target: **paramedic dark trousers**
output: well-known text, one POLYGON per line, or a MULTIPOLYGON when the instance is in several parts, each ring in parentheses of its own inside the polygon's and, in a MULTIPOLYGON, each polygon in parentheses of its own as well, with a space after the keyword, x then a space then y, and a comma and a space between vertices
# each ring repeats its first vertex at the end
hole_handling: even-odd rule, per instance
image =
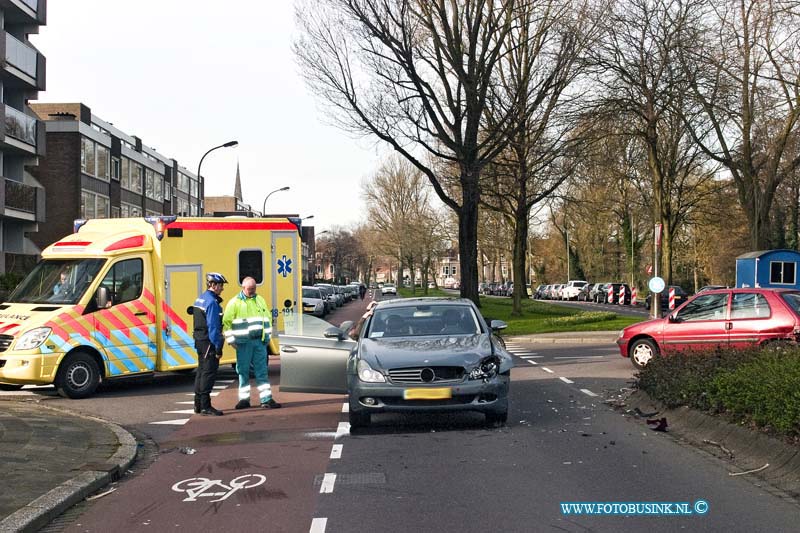
POLYGON ((211 407, 210 394, 214 385, 219 365, 219 360, 214 346, 210 342, 205 346, 200 347, 204 349, 198 350, 198 364, 195 382, 195 411, 198 412, 211 407))

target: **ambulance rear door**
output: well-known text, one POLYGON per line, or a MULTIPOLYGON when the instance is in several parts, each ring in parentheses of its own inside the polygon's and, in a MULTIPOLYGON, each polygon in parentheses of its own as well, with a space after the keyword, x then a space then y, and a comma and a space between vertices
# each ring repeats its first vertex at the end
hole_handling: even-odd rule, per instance
POLYGON ((272 292, 270 304, 273 316, 273 329, 279 333, 294 330, 296 322, 300 319, 302 307, 301 294, 298 293, 302 276, 302 267, 301 260, 297 253, 299 234, 295 231, 272 231, 271 248, 272 261, 270 270, 272 279, 272 292))

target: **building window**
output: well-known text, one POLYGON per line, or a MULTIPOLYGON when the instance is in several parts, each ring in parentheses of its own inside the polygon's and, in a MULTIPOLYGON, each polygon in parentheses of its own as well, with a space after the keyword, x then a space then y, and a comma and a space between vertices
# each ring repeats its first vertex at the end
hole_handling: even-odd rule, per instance
POLYGON ((240 285, 245 277, 253 277, 258 285, 263 282, 263 252, 260 250, 243 250, 239 252, 239 273, 238 280, 240 285))
POLYGON ((111 157, 111 179, 118 181, 120 181, 121 171, 121 163, 120 158, 116 157, 111 157))
POLYGON ((112 206, 111 209, 111 218, 120 218, 121 216, 121 208, 116 206, 112 206))
POLYGON ((159 201, 163 201, 163 189, 164 179, 162 175, 149 168, 145 168, 145 193, 147 197, 159 201))
POLYGON ((172 197, 171 187, 170 183, 165 182, 164 185, 164 198, 166 201, 170 201, 172 197))
POLYGON ((177 188, 178 190, 189 194, 190 186, 189 182, 192 180, 185 174, 178 172, 177 188))
POLYGON ((132 161, 131 160, 131 165, 130 190, 138 194, 142 194, 143 190, 143 170, 141 165, 132 161))
POLYGON ((96 171, 95 164, 96 166, 95 155, 95 144, 92 140, 82 137, 81 140, 81 168, 84 173, 94 176, 96 171))
POLYGON ((138 217, 142 216, 142 207, 131 204, 123 203, 121 205, 121 215, 123 218, 132 217, 138 217))
POLYGON ((796 262, 781 262, 777 261, 775 262, 770 262, 770 284, 789 285, 794 285, 796 278, 796 262))
POLYGON ((97 162, 96 169, 96 177, 105 181, 109 181, 109 171, 110 165, 109 160, 110 154, 108 148, 100 144, 96 144, 96 158, 97 162))
POLYGON ((108 218, 109 214, 109 198, 91 191, 83 190, 81 192, 81 217, 86 219, 99 218, 108 218))
POLYGON ((189 216, 190 210, 188 201, 178 196, 177 201, 177 214, 184 216, 189 216))
POLYGON ((197 198, 199 195, 198 190, 199 192, 198 181, 190 179, 190 190, 189 192, 190 196, 197 198))

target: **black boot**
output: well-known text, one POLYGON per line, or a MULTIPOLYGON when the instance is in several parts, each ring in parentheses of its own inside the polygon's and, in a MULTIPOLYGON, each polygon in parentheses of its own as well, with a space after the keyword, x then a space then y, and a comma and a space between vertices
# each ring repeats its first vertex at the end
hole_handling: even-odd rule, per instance
POLYGON ((223 412, 213 407, 209 406, 201 411, 200 414, 203 416, 222 416, 223 412))
POLYGON ((200 413, 202 409, 200 396, 197 394, 195 394, 194 399, 194 413, 200 413))

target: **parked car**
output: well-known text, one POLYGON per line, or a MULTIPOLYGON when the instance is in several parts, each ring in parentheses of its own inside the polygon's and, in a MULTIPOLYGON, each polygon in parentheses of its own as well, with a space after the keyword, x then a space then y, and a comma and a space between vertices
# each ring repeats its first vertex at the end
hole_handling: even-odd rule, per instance
POLYGON ((325 297, 319 287, 302 286, 302 296, 303 312, 313 314, 314 316, 323 317, 326 312, 325 297))
POLYGON ((383 295, 390 294, 395 295, 397 294, 397 290, 395 284, 385 283, 381 289, 380 288, 382 296, 383 295))
MULTIPOLYGON (((679 307, 684 302, 688 299, 688 295, 681 286, 671 285, 665 289, 660 294, 660 308, 662 315, 669 311, 669 289, 675 289, 675 308, 679 307)), ((649 292, 645 300, 645 305, 647 309, 651 309, 651 302, 653 294, 649 292)))
POLYGON ((546 288, 546 285, 539 285, 536 289, 533 294, 533 298, 536 299, 543 299, 544 295, 544 292, 546 288))
POLYGON ((506 327, 504 322, 496 320, 486 323, 474 303, 466 299, 434 298, 412 298, 380 301, 361 328, 355 341, 346 336, 351 323, 345 323, 340 327, 312 327, 315 317, 304 317, 304 336, 281 335, 281 346, 293 348, 281 352, 281 390, 287 392, 349 393, 349 422, 352 430, 369 425, 372 414, 384 412, 412 413, 422 416, 432 412, 477 411, 483 413, 490 424, 504 424, 508 415, 508 395, 513 358, 492 333, 506 327), (312 331, 319 331, 318 338, 307 339, 312 331), (317 356, 321 348, 325 353, 325 358, 317 356))
POLYGON ((560 299, 565 300, 577 300, 577 297, 582 287, 588 284, 586 281, 580 280, 570 280, 561 290, 560 299))
POLYGON ((594 284, 588 283, 583 285, 578 293, 577 297, 577 301, 582 301, 586 302, 590 301, 590 292, 594 284))
POLYGON ((603 294, 603 289, 607 283, 595 283, 589 291, 589 301, 597 303, 602 303, 601 298, 601 294, 603 294))
POLYGON ((699 293, 665 317, 642 322, 623 329, 617 341, 622 356, 630 358, 634 367, 642 370, 654 357, 682 351, 712 350, 718 347, 743 348, 771 343, 800 341, 800 291, 788 289, 768 289, 742 288, 709 290, 699 293))

